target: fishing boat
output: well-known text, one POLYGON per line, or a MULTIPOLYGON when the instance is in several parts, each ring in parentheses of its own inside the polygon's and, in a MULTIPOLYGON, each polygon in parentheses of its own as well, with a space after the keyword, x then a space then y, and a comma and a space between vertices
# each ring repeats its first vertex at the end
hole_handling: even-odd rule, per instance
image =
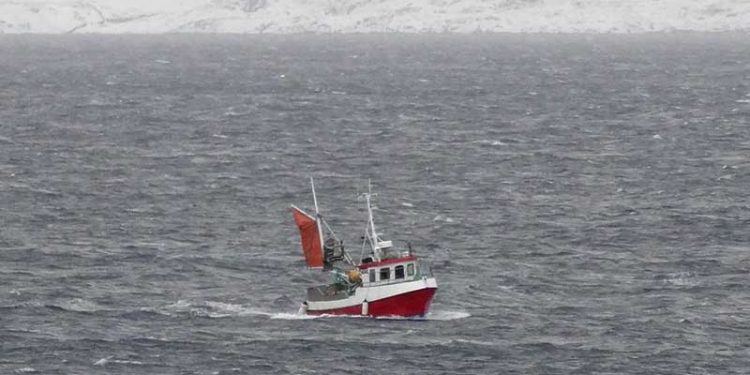
POLYGON ((392 241, 384 239, 376 230, 371 202, 374 196, 368 186, 368 192, 361 195, 366 205, 368 221, 362 241, 362 245, 359 260, 355 261, 320 213, 316 196, 314 182, 311 177, 312 194, 315 212, 312 216, 296 206, 292 205, 293 216, 300 233, 302 248, 307 266, 313 269, 320 269, 331 274, 332 283, 309 288, 301 310, 308 315, 350 315, 376 317, 422 317, 426 315, 437 288, 437 284, 428 267, 422 265, 413 251, 409 241, 404 248, 395 247, 392 241))

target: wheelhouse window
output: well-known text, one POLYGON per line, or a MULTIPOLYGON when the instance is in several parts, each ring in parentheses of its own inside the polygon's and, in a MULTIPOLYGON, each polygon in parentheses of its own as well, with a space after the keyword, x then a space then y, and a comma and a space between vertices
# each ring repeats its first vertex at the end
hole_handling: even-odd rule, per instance
POLYGON ((387 280, 390 278, 390 267, 380 268, 380 281, 387 280))
POLYGON ((412 276, 415 274, 415 270, 414 265, 413 263, 409 263, 408 265, 407 263, 407 274, 408 276, 412 276))
POLYGON ((399 265, 395 267, 394 272, 395 275, 394 276, 395 279, 403 279, 404 277, 404 267, 403 265, 399 265))
POLYGON ((369 282, 372 283, 376 282, 376 270, 374 269, 370 269, 369 272, 369 282))

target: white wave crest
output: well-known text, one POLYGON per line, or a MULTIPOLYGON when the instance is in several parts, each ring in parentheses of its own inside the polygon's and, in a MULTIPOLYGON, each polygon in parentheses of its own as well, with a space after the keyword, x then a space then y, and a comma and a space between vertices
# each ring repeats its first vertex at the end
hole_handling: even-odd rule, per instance
POLYGON ((237 304, 214 301, 209 301, 193 302, 185 300, 178 300, 177 302, 157 308, 142 308, 143 311, 150 311, 169 316, 187 314, 212 318, 218 318, 237 317, 253 315, 271 316, 273 314, 267 312, 237 304))
POLYGON ((96 366, 103 366, 107 364, 110 360, 113 357, 111 356, 107 356, 109 357, 102 358, 98 360, 93 364, 96 366))
POLYGON ((86 312, 90 313, 100 311, 108 311, 107 309, 91 301, 79 298, 73 298, 73 299, 62 301, 52 305, 59 308, 67 311, 78 312, 86 312))
POLYGON ((107 356, 109 357, 102 358, 98 360, 93 364, 96 366, 105 366, 110 363, 118 364, 133 365, 144 365, 144 363, 140 361, 134 360, 128 360, 114 359, 113 360, 114 356, 107 356))
POLYGON ((426 319, 428 320, 441 321, 445 321, 463 319, 470 317, 471 315, 470 313, 462 311, 443 311, 437 310, 439 311, 432 311, 427 315, 426 319))

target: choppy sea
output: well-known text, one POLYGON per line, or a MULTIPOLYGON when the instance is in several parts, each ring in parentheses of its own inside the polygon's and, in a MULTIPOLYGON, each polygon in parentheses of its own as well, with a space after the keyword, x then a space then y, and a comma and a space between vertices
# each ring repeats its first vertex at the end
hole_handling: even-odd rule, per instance
POLYGON ((643 35, 332 35, 0 36, 0 374, 208 374, 747 374, 750 368, 750 42, 747 34, 676 33, 643 35), (324 274, 305 269, 289 205, 312 206, 308 178, 313 175, 323 215, 351 248, 358 248, 366 217, 358 197, 370 179, 377 194, 375 217, 381 233, 400 244, 407 240, 431 266, 440 286, 429 315, 421 320, 308 317, 296 313, 308 287, 328 280, 324 274))

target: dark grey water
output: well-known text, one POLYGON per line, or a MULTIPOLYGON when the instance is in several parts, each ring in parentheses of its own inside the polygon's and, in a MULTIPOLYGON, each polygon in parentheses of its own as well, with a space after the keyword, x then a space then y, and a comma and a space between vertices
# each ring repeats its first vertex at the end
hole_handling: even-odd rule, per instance
POLYGON ((212 36, 0 36, 0 373, 83 374, 343 374, 347 373, 500 374, 744 374, 750 366, 750 60, 750 38, 745 34, 681 34, 644 36, 302 36, 280 37, 212 36), (395 240, 411 239, 416 250, 431 263, 440 286, 431 315, 423 321, 334 318, 305 319, 295 314, 307 287, 326 278, 304 268, 288 204, 311 205, 307 178, 315 175, 323 212, 345 240, 354 245, 364 229, 364 213, 356 197, 371 177, 378 196, 376 218, 384 233, 395 240))

